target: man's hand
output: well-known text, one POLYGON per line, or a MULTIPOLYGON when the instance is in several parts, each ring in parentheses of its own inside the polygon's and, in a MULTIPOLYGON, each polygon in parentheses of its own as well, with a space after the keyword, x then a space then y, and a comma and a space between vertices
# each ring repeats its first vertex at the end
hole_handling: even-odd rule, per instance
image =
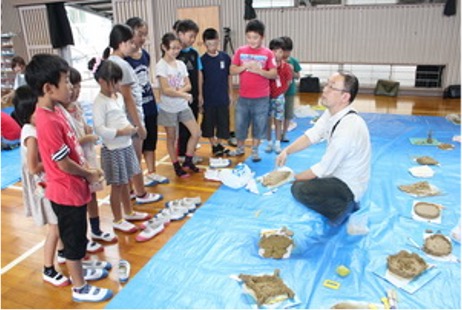
POLYGON ((147 132, 144 126, 138 126, 140 127, 135 127, 137 128, 137 132, 138 136, 141 140, 145 140, 147 136, 147 132))
POLYGON ((284 166, 286 162, 287 158, 288 155, 286 150, 283 150, 276 158, 276 166, 279 167, 284 166))

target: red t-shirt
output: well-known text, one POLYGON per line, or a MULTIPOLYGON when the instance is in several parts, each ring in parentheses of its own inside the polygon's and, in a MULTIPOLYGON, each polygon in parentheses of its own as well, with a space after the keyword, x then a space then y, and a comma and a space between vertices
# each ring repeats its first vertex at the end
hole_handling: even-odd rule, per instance
POLYGON ((9 140, 16 140, 20 138, 21 132, 21 128, 17 122, 8 114, 2 111, 1 114, 1 136, 6 139, 9 140))
MULTIPOLYGON (((232 64, 240 66, 247 62, 254 61, 258 63, 262 69, 267 70, 274 68, 276 68, 276 64, 273 52, 267 48, 263 47, 256 49, 251 48, 251 47, 247 45, 239 48, 236 52, 233 58, 232 64)), ((248 98, 260 98, 269 96, 270 92, 269 87, 269 79, 257 74, 246 71, 240 72, 240 88, 239 93, 241 97, 248 98)))
POLYGON ((47 185, 45 195, 50 200, 61 205, 72 206, 82 206, 88 203, 91 198, 88 182, 82 177, 69 174, 63 171, 58 167, 57 162, 63 159, 67 156, 76 163, 82 166, 85 164, 85 160, 82 149, 75 134, 57 107, 53 110, 36 107, 36 119, 37 139, 39 150, 46 174, 47 185))
POLYGON ((270 80, 270 97, 273 99, 286 92, 289 87, 292 80, 292 70, 289 64, 283 61, 282 60, 281 64, 277 68, 278 77, 275 79, 270 80))

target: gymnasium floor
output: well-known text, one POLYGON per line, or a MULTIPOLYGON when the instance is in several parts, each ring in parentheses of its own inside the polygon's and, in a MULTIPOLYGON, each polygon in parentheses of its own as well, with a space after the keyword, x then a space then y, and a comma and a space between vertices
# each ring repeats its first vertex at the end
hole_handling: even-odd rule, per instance
MULTIPOLYGON (((158 172, 171 178, 172 182, 168 185, 160 185, 148 190, 162 193, 165 197, 162 202, 136 208, 154 213, 161 209, 165 201, 188 196, 200 196, 205 203, 192 218, 171 224, 159 236, 145 243, 134 242, 134 235, 119 234, 119 243, 105 246, 104 252, 96 256, 101 259, 108 259, 114 266, 121 257, 132 261, 132 277, 125 289, 109 303, 109 307, 180 308, 226 308, 231 307, 248 308, 247 300, 243 298, 239 286, 227 277, 232 273, 251 270, 268 272, 280 262, 263 262, 252 254, 256 232, 266 224, 279 225, 270 215, 263 211, 258 218, 254 216, 260 207, 261 197, 241 191, 235 192, 223 187, 218 190, 219 183, 204 181, 200 174, 186 180, 175 179, 161 140, 158 155, 158 172), (228 227, 231 235, 243 236, 242 242, 233 246, 237 251, 221 252, 221 256, 211 250, 222 249, 220 240, 211 246, 206 240, 212 230, 215 242, 228 227), (259 263, 257 269, 246 261, 238 268, 231 268, 225 262, 239 254, 242 259, 243 250, 259 263), (217 289, 210 290, 210 283, 218 272, 222 275, 217 289), (197 286, 192 271, 205 283, 205 288, 197 286), (235 226, 222 225, 216 228, 225 218, 235 226), (134 292, 140 292, 145 297, 132 299, 134 292), (171 265, 182 272, 168 272, 171 265), (238 216, 245 211, 248 218, 238 216), (204 259, 197 263, 196 257, 204 259), (173 296, 171 292, 182 292, 173 296), (186 226, 176 233, 187 222, 186 226), (151 259, 161 249, 159 253, 151 259)), ((353 248, 347 246, 337 249, 335 241, 345 237, 355 248, 368 249, 367 260, 363 259, 364 251, 353 251, 351 257, 343 263, 352 265, 352 274, 343 284, 363 289, 360 294, 352 294, 350 290, 339 290, 337 296, 343 299, 363 300, 380 304, 380 294, 391 285, 373 274, 375 261, 370 264, 372 256, 378 259, 382 256, 384 245, 392 244, 390 251, 403 247, 412 250, 401 241, 397 242, 385 231, 397 229, 379 223, 384 221, 379 204, 390 205, 388 200, 372 199, 369 207, 372 212, 370 218, 370 233, 363 237, 346 237, 343 229, 333 234, 324 234, 326 228, 322 219, 301 209, 292 202, 285 204, 289 198, 283 194, 289 189, 282 187, 279 198, 278 193, 271 197, 271 203, 277 204, 281 200, 287 208, 293 207, 295 218, 285 218, 284 223, 293 224, 300 245, 294 255, 296 261, 308 263, 299 270, 308 270, 316 276, 305 283, 303 289, 296 291, 302 307, 328 307, 335 300, 323 298, 333 293, 319 286, 323 276, 332 276, 332 269, 338 260, 326 260, 321 273, 316 272, 321 266, 304 257, 308 252, 319 258, 325 257, 332 250, 336 251, 334 257, 346 257, 353 248), (300 222, 304 219, 313 224, 311 229, 305 230, 300 222), (316 246, 312 253, 306 250, 311 240, 316 246), (359 285, 360 280, 366 282, 359 285)), ((2 308, 103 308, 107 303, 93 304, 76 304, 71 301, 69 288, 55 288, 43 283, 40 277, 42 254, 42 245, 45 229, 34 226, 32 220, 24 218, 19 182, 2 191, 2 308)), ((364 114, 373 126, 385 120, 388 126, 386 131, 379 127, 373 128, 378 137, 385 135, 389 148, 380 154, 388 164, 401 163, 394 168, 404 170, 411 162, 407 153, 398 156, 394 144, 407 142, 407 137, 401 129, 410 128, 406 133, 423 135, 434 119, 439 126, 449 126, 443 118, 415 118, 405 119, 384 113, 435 115, 443 116, 449 113, 460 113, 460 102, 456 100, 401 98, 391 98, 360 95, 355 106, 361 112, 371 112, 383 114, 364 114), (401 122, 405 127, 395 126, 401 122)), ((460 145, 456 144, 456 150, 444 154, 451 160, 451 173, 447 175, 445 170, 435 176, 435 182, 448 193, 457 193, 442 196, 446 207, 450 208, 443 219, 442 232, 447 233, 460 215, 460 145)), ((460 296, 451 294, 455 289, 460 290, 454 283, 460 283, 459 264, 444 263, 443 271, 420 291, 429 294, 433 285, 448 287, 443 304, 423 304, 428 299, 412 297, 402 304, 412 308, 459 308, 460 296)), ((394 183, 380 183, 385 179, 383 175, 375 181, 373 193, 380 196, 377 188, 384 188, 397 197, 391 207, 390 217, 394 223, 401 221, 411 198, 397 191, 394 183)), ((94 283, 112 289, 116 292, 123 288, 117 281, 117 273, 114 269, 108 278, 94 283)), ((297 289, 301 280, 289 275, 291 260, 282 263, 281 276, 297 289)), ((109 229, 111 217, 109 207, 102 204, 100 211, 103 218, 103 228, 109 229)), ((268 156, 256 169, 257 175, 268 171, 274 159, 268 156)), ((444 139, 450 139, 454 133, 460 133, 460 127, 441 129, 444 139)), ((301 95, 300 103, 314 105, 317 101, 316 95, 301 95)), ((423 225, 404 221, 416 230, 412 234, 417 241, 423 225)), ((209 157, 209 147, 204 140, 198 152, 201 156, 209 157)), ((413 178, 401 170, 400 181, 409 181, 413 178)), ((98 196, 102 201, 108 194, 107 189, 98 196)), ((460 246, 455 245, 454 252, 459 257, 460 246)), ((275 206, 275 214, 281 216, 280 207, 275 206)), ((308 124, 302 120, 299 124, 299 129, 308 124)))

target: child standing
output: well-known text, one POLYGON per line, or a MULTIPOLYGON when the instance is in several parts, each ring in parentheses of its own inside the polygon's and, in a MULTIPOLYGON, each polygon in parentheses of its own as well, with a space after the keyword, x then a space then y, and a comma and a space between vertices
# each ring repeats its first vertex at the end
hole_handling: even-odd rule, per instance
POLYGON ((222 139, 227 139, 230 137, 229 132, 229 105, 232 101, 231 97, 232 91, 232 80, 229 71, 231 60, 227 54, 218 50, 219 42, 218 32, 212 28, 208 28, 203 33, 203 41, 207 50, 201 58, 203 66, 202 72, 203 78, 203 96, 204 100, 203 107, 203 118, 201 126, 202 132, 202 136, 209 139, 212 146, 212 150, 213 156, 222 156, 230 151, 222 146, 222 139))
POLYGON ((124 59, 133 67, 142 88, 142 105, 147 136, 142 145, 142 150, 148 171, 144 178, 144 186, 152 186, 158 184, 166 184, 170 182, 166 177, 156 174, 156 149, 158 136, 157 125, 158 110, 153 90, 151 84, 149 66, 150 68, 150 56, 148 52, 142 48, 145 42, 148 32, 147 23, 138 17, 133 17, 127 20, 126 24, 132 28, 134 32, 133 38, 136 49, 132 54, 124 59))
POLYGON ((159 80, 161 95, 161 100, 159 104, 159 125, 164 126, 167 134, 167 149, 176 174, 182 178, 189 177, 189 175, 183 168, 188 169, 193 172, 201 171, 194 165, 193 160, 196 145, 201 135, 200 129, 188 104, 192 102, 193 97, 189 92, 191 89, 191 84, 188 77, 188 72, 184 63, 176 59, 181 48, 179 39, 172 33, 168 33, 163 36, 161 41, 162 57, 156 66, 156 73, 159 80), (179 123, 183 123, 190 132, 190 137, 188 141, 185 160, 181 167, 175 149, 176 134, 179 123))
POLYGON ((35 111, 37 99, 28 86, 21 86, 16 91, 13 100, 17 118, 22 127, 21 134, 22 183, 23 185, 23 199, 26 216, 32 216, 36 224, 42 226, 48 224, 48 230, 44 246, 44 268, 42 276, 44 281, 48 282, 56 286, 66 286, 70 284, 69 279, 55 270, 54 263, 54 256, 60 242, 56 215, 52 209, 50 201, 44 197, 44 190, 45 184, 43 163, 42 165, 38 151, 36 130, 35 125, 35 111))
POLYGON ((291 38, 287 36, 280 37, 284 40, 284 51, 283 60, 287 62, 291 66, 292 72, 292 82, 289 87, 285 94, 285 100, 284 121, 281 142, 289 142, 286 136, 290 123, 294 116, 294 100, 297 90, 296 84, 295 80, 300 78, 300 73, 302 69, 298 60, 290 55, 293 49, 293 42, 291 38))
POLYGON ((277 74, 276 64, 273 53, 269 49, 262 46, 264 37, 265 26, 260 20, 252 20, 248 22, 245 29, 247 45, 239 48, 234 55, 230 69, 231 74, 235 75, 239 74, 240 82, 239 99, 235 111, 235 121, 236 135, 238 142, 238 148, 229 153, 232 156, 240 156, 244 154, 244 144, 248 134, 248 129, 252 124, 252 161, 257 162, 261 160, 258 150, 260 139, 265 138, 269 107, 269 97, 270 91, 269 84, 269 80, 276 78, 277 74))
MULTIPOLYGON (((129 121, 137 129, 137 133, 132 138, 135 151, 140 167, 141 163, 142 144, 147 134, 145 127, 142 104, 142 90, 137 77, 133 69, 130 65, 124 58, 132 54, 136 48, 133 42, 133 31, 128 25, 120 24, 115 24, 110 32, 109 47, 103 52, 103 59, 107 59, 112 61, 119 65, 122 70, 123 74, 120 84, 120 93, 122 94, 129 121), (110 51, 111 47, 113 50, 111 55, 110 51)), ((162 196, 158 194, 149 193, 145 190, 142 172, 140 169, 140 173, 133 176, 132 181, 136 196, 136 202, 140 204, 156 202, 160 200, 162 196)), ((143 220, 137 218, 135 220, 143 220)))
MULTIPOLYGON (((80 104, 77 100, 79 96, 81 87, 81 75, 76 69, 71 67, 69 76, 73 89, 71 100, 69 103, 62 103, 63 108, 66 110, 64 113, 69 123, 74 130, 84 152, 85 159, 91 168, 98 168, 95 146, 94 146, 98 139, 98 136, 94 134, 92 129, 86 122, 83 115, 83 111, 80 104)), ((102 190, 103 186, 102 182, 92 184, 90 187, 91 193, 91 200, 87 206, 91 230, 91 237, 95 240, 100 240, 108 242, 112 242, 118 240, 115 234, 111 232, 103 232, 100 228, 100 222, 96 192, 102 190)))
POLYGON ((94 74, 96 80, 100 86, 100 92, 95 99, 93 107, 93 116, 95 131, 103 140, 103 146, 101 150, 101 160, 107 184, 111 186, 110 200, 111 208, 114 218, 113 225, 114 229, 129 233, 137 232, 138 228, 133 224, 127 221, 134 220, 148 220, 151 216, 146 213, 133 211, 130 200, 129 180, 135 175, 140 173, 140 167, 132 143, 131 137, 139 131, 128 120, 124 110, 124 106, 123 97, 118 93, 119 89, 119 83, 123 75, 121 68, 115 63, 111 61, 99 61, 94 58, 89 62, 88 67, 94 74), (122 214, 122 207, 125 214, 125 218, 122 214))
POLYGON ((267 130, 267 144, 264 152, 270 152, 274 149, 275 153, 279 154, 282 150, 280 145, 282 125, 284 118, 285 99, 284 94, 291 82, 292 78, 292 70, 289 64, 282 60, 283 58, 284 41, 280 38, 277 38, 270 41, 269 48, 274 53, 277 65, 277 75, 276 79, 270 81, 270 106, 267 130), (275 126, 275 142, 272 141, 272 126, 273 122, 275 126))
POLYGON ((111 298, 113 294, 111 290, 89 285, 85 282, 81 259, 85 257, 87 240, 86 235, 87 230, 86 205, 91 199, 89 184, 96 183, 104 176, 100 169, 87 168, 81 147, 73 131, 55 106, 60 102, 68 102, 72 93, 68 75, 69 69, 68 63, 57 55, 37 54, 32 59, 26 68, 26 81, 38 99, 35 115, 38 147, 46 175, 46 186, 45 197, 50 200, 53 210, 57 216, 59 233, 64 246, 64 256, 73 283, 72 296, 75 301, 82 302, 99 302, 111 298))
MULTIPOLYGON (((192 46, 196 39, 199 29, 198 25, 193 21, 189 19, 181 20, 175 22, 174 28, 181 44, 181 50, 177 57, 177 59, 183 62, 186 66, 188 72, 188 76, 191 86, 189 93, 192 95, 192 101, 188 103, 197 122, 199 111, 199 103, 203 104, 202 91, 202 65, 200 55, 192 46)), ((178 149, 178 156, 183 157, 187 151, 187 146, 190 136, 190 132, 181 122, 179 126, 178 149)))

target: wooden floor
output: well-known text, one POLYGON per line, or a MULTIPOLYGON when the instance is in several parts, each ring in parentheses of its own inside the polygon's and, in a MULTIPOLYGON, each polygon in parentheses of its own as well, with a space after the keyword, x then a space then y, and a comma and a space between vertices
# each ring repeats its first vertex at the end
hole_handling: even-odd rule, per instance
MULTIPOLYGON (((37 227, 31 219, 24 216, 20 182, 1 192, 1 234, 2 238, 1 265, 1 309, 20 308, 104 308, 107 303, 73 303, 71 297, 70 287, 57 288, 43 282, 41 276, 43 260, 43 242, 46 232, 45 227, 37 227)), ((450 113, 460 113, 460 100, 451 100, 434 97, 388 97, 368 95, 359 95, 354 104, 355 108, 361 112, 388 113, 395 114, 444 116, 450 113)), ((170 178, 171 184, 147 188, 151 192, 161 193, 164 197, 163 201, 147 205, 135 205, 134 209, 155 213, 161 209, 166 201, 186 197, 200 196, 204 202, 220 187, 218 183, 205 181, 201 172, 187 179, 179 179, 175 177, 165 147, 165 136, 160 132, 157 154, 158 172, 170 178)), ((138 244, 134 239, 136 234, 117 233, 119 239, 118 243, 105 245, 104 252, 90 257, 110 261, 115 267, 121 257, 131 262, 133 277, 190 218, 181 221, 172 223, 160 234, 148 242, 138 244)), ((115 294, 122 288, 117 279, 117 267, 110 272, 109 277, 93 284, 112 289, 115 294)), ((111 222, 112 216, 109 205, 100 204, 100 213, 103 230, 111 230, 111 222)), ((296 99, 296 104, 304 104, 317 105, 319 98, 319 94, 302 94, 296 99)), ((210 146, 206 141, 202 141, 202 146, 197 153, 204 157, 203 168, 207 166, 210 153, 210 146)), ((103 201, 108 195, 108 188, 98 194, 98 198, 103 201)), ((62 271, 67 274, 66 266, 58 266, 62 271)), ((237 160, 233 159, 234 165, 237 160)))

